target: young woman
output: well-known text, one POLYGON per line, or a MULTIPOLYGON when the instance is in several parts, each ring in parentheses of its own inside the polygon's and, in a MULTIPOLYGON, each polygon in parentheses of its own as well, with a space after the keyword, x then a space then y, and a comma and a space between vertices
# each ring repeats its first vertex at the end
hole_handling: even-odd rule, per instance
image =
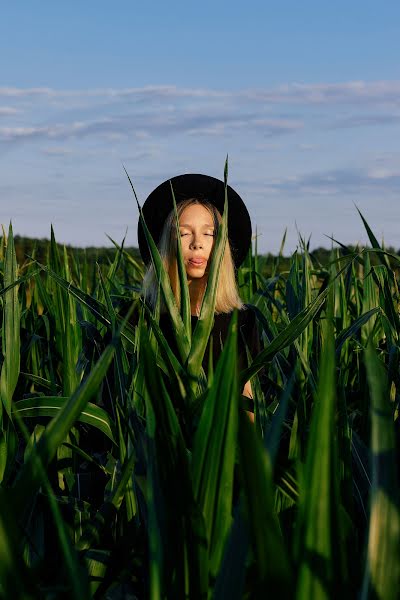
MULTIPOLYGON (((179 307, 180 295, 177 265, 177 231, 171 189, 171 183, 176 201, 183 258, 186 271, 190 298, 193 331, 199 316, 202 302, 207 285, 209 268, 216 236, 221 219, 225 196, 224 183, 207 175, 187 174, 178 176, 163 183, 150 194, 142 208, 146 223, 157 245, 170 278, 172 289, 179 307)), ((258 336, 254 313, 243 305, 239 295, 234 271, 243 261, 251 244, 251 224, 248 212, 241 197, 228 185, 228 238, 222 263, 217 290, 214 324, 211 336, 213 347, 213 359, 216 364, 226 338, 232 311, 239 309, 238 334, 239 370, 247 366, 246 345, 254 357, 259 349, 258 336)), ((142 228, 139 222, 138 233, 139 248, 143 259, 148 268, 144 280, 144 289, 146 300, 150 305, 155 306, 159 288, 142 228)), ((175 338, 169 318, 161 304, 160 325, 166 338, 172 349, 176 349, 175 338)), ((246 382, 242 395, 252 398, 250 382, 246 382)), ((209 346, 202 361, 206 373, 209 360, 209 346)))

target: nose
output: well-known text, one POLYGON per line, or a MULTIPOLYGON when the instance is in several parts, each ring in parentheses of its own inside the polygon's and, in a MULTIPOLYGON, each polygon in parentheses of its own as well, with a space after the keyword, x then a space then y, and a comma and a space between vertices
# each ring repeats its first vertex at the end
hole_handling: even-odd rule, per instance
POLYGON ((190 246, 193 249, 199 249, 203 248, 203 245, 200 239, 198 239, 195 235, 192 239, 190 246))
POLYGON ((199 235, 194 234, 191 241, 190 246, 193 250, 195 250, 199 248, 203 248, 203 244, 199 235))

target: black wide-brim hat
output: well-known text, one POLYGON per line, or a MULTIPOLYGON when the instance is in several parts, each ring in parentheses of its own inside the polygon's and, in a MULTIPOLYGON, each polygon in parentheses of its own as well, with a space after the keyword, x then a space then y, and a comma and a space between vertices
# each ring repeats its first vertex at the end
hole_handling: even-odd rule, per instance
MULTIPOLYGON (((156 244, 158 245, 166 219, 173 208, 173 202, 171 188, 171 183, 177 205, 184 200, 191 198, 207 201, 215 206, 222 216, 225 198, 224 182, 210 176, 202 174, 183 174, 172 178, 159 185, 147 198, 142 208, 143 215, 147 226, 156 244)), ((236 191, 228 185, 227 189, 228 203, 228 236, 234 262, 236 267, 240 266, 244 260, 251 244, 251 236, 252 232, 250 216, 243 201, 236 191)), ((151 258, 143 228, 139 219, 138 228, 138 240, 139 248, 143 261, 146 265, 150 262, 151 258)))

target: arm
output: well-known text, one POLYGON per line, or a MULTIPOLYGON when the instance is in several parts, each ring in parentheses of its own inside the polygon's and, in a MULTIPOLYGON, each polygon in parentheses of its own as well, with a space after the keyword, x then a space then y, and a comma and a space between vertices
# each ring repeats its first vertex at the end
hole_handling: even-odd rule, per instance
MULTIPOLYGON (((248 308, 240 313, 241 319, 239 346, 239 351, 242 357, 242 368, 247 366, 247 347, 250 353, 253 360, 260 352, 260 343, 255 314, 252 310, 248 308)), ((244 397, 253 400, 253 394, 250 380, 245 383, 242 393, 244 397)), ((250 409, 246 411, 251 422, 254 423, 254 402, 253 404, 253 413, 250 409)), ((244 405, 248 407, 248 402, 244 405)))
MULTIPOLYGON (((242 395, 248 398, 253 399, 252 389, 251 386, 251 382, 247 381, 243 389, 242 395)), ((246 411, 250 421, 254 424, 254 412, 248 411, 246 411)))

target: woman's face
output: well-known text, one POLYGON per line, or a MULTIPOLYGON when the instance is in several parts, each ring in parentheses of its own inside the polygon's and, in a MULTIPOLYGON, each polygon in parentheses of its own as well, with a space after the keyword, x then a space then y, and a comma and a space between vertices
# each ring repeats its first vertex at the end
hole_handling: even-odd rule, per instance
POLYGON ((183 257, 188 279, 188 280, 204 278, 212 251, 214 243, 214 222, 213 217, 207 208, 200 204, 193 204, 186 207, 181 214, 179 218, 179 224, 183 257))

